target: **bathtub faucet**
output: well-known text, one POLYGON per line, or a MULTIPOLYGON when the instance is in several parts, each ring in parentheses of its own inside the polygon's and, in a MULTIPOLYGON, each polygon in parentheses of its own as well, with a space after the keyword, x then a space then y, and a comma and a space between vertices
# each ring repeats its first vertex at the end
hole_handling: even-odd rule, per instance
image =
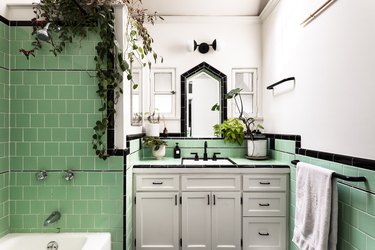
POLYGON ((49 217, 44 221, 44 226, 46 226, 53 223, 58 221, 61 217, 61 213, 58 211, 53 211, 49 217))

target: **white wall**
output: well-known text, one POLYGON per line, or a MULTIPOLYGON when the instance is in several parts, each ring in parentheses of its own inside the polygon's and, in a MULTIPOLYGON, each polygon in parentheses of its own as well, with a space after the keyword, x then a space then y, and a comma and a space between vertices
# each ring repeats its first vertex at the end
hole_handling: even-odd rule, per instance
POLYGON ((375 0, 338 0, 327 10, 304 28, 300 24, 310 13, 308 6, 308 0, 281 0, 278 6, 264 22, 263 27, 263 88, 272 83, 286 77, 296 76, 296 85, 293 91, 277 96, 273 96, 271 91, 264 91, 264 124, 267 132, 299 134, 302 136, 302 147, 315 150, 375 159, 375 118, 374 114, 375 100, 374 96, 375 90, 374 78, 375 58, 375 0))
MULTIPOLYGON (((181 16, 179 17, 167 16, 163 22, 158 22, 153 26, 149 25, 149 30, 155 42, 153 47, 156 52, 164 58, 164 63, 152 66, 158 68, 176 68, 177 93, 179 97, 180 89, 180 75, 204 61, 227 75, 228 87, 229 91, 231 88, 231 68, 260 68, 261 64, 261 25, 258 18, 242 17, 203 17, 181 16), (225 41, 225 48, 221 51, 213 51, 211 47, 207 54, 201 54, 197 51, 193 52, 189 52, 187 48, 187 40, 195 40, 199 43, 205 42, 211 44, 214 39, 218 39, 225 41)), ((180 132, 180 120, 168 120, 168 132, 180 132)), ((178 97, 177 104, 177 109, 180 113, 180 100, 178 97)), ((149 89, 149 83, 146 81, 145 89, 149 89)), ((148 103, 143 104, 147 112, 148 103)), ((145 79, 148 79, 147 72, 145 79)))

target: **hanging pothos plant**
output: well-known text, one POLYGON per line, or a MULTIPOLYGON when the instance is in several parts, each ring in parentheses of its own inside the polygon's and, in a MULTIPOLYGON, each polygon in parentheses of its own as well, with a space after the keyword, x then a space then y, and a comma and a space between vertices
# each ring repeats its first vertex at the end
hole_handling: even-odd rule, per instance
POLYGON ((33 30, 32 34, 35 35, 35 41, 31 44, 35 47, 27 55, 27 59, 30 53, 34 56, 34 52, 42 47, 43 41, 51 44, 51 51, 55 56, 62 52, 68 43, 72 43, 74 37, 86 38, 89 32, 97 33, 100 37, 100 40, 96 46, 96 54, 95 58, 96 66, 96 76, 98 84, 98 90, 96 91, 101 100, 102 105, 99 110, 102 115, 100 120, 96 121, 92 138, 93 148, 100 158, 105 159, 109 156, 107 152, 107 147, 104 141, 107 130, 113 120, 116 112, 115 106, 122 92, 121 83, 123 79, 122 74, 124 71, 127 78, 135 89, 139 85, 133 81, 131 64, 136 59, 142 61, 143 65, 151 67, 151 62, 150 57, 156 62, 159 56, 153 51, 152 46, 153 40, 145 26, 146 22, 154 23, 157 18, 163 19, 156 14, 148 15, 145 10, 141 5, 141 0, 42 0, 33 6, 36 17, 32 19, 33 26, 33 30), (127 31, 128 45, 125 58, 116 40, 114 24, 115 17, 113 4, 125 4, 128 9, 128 24, 127 31), (48 29, 44 27, 49 23, 48 29), (41 37, 41 31, 45 32, 41 37))

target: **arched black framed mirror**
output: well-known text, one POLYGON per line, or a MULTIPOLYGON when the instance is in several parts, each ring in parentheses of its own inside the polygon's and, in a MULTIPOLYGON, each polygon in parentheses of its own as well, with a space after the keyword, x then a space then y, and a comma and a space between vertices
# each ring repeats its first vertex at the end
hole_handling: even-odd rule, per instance
POLYGON ((223 122, 227 117, 227 101, 224 97, 227 91, 227 76, 204 61, 202 63, 194 67, 181 75, 181 136, 204 137, 213 137, 213 131, 212 126, 216 123, 223 122), (197 123, 201 125, 205 124, 211 131, 212 135, 203 132, 197 133, 197 129, 193 126, 197 123), (220 113, 216 113, 219 111, 211 111, 211 107, 216 103, 219 103, 221 108, 220 113), (201 98, 203 102, 198 101, 199 97, 194 93, 199 93, 205 97, 201 98), (209 118, 213 115, 218 115, 218 118, 209 118), (212 121, 214 124, 207 124, 207 121, 212 121), (204 116, 204 120, 198 118, 204 116), (199 83, 196 83, 197 79, 199 79, 199 83), (206 89, 210 87, 215 89, 206 89))

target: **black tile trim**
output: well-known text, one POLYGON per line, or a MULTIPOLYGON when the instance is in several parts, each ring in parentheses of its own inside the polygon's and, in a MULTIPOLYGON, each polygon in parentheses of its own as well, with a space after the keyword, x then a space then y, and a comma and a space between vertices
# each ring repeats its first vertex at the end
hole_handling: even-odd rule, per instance
POLYGON ((32 21, 11 21, 13 20, 9 21, 9 25, 12 26, 33 26, 32 21))
POLYGON ((0 21, 9 26, 9 20, 6 18, 0 15, 0 21))
POLYGON ((255 165, 257 164, 247 165, 242 164, 240 165, 156 165, 150 164, 152 165, 134 165, 133 168, 168 168, 166 169, 173 168, 183 169, 190 168, 224 168, 228 169, 243 168, 290 168, 290 166, 288 165, 255 165))
POLYGON ((7 68, 6 68, 2 66, 0 66, 0 69, 8 70, 9 71, 11 69, 7 68))
POLYGON ((369 170, 375 171, 375 160, 369 159, 360 158, 351 156, 337 154, 326 152, 317 151, 300 148, 299 148, 297 154, 310 157, 339 163, 351 166, 369 170))
MULTIPOLYGON (((88 172, 102 173, 107 172, 116 172, 121 173, 124 171, 122 170, 94 170, 84 169, 86 170, 78 169, 70 169, 74 172, 79 172, 83 173, 88 172)), ((19 173, 26 172, 24 173, 28 172, 31 173, 40 171, 40 169, 28 170, 19 170, 16 169, 11 171, 11 172, 15 172, 19 173)), ((67 169, 57 169, 59 170, 53 169, 55 170, 45 170, 48 172, 52 172, 59 173, 66 170, 67 169)))
POLYGON ((126 136, 126 140, 128 141, 132 140, 139 139, 145 136, 145 133, 139 133, 137 134, 131 134, 126 136))
POLYGON ((50 71, 67 72, 96 72, 96 70, 88 69, 10 69, 8 70, 15 71, 50 71))
POLYGON ((9 173, 11 171, 3 171, 5 172, 0 172, 0 175, 3 174, 9 173))

